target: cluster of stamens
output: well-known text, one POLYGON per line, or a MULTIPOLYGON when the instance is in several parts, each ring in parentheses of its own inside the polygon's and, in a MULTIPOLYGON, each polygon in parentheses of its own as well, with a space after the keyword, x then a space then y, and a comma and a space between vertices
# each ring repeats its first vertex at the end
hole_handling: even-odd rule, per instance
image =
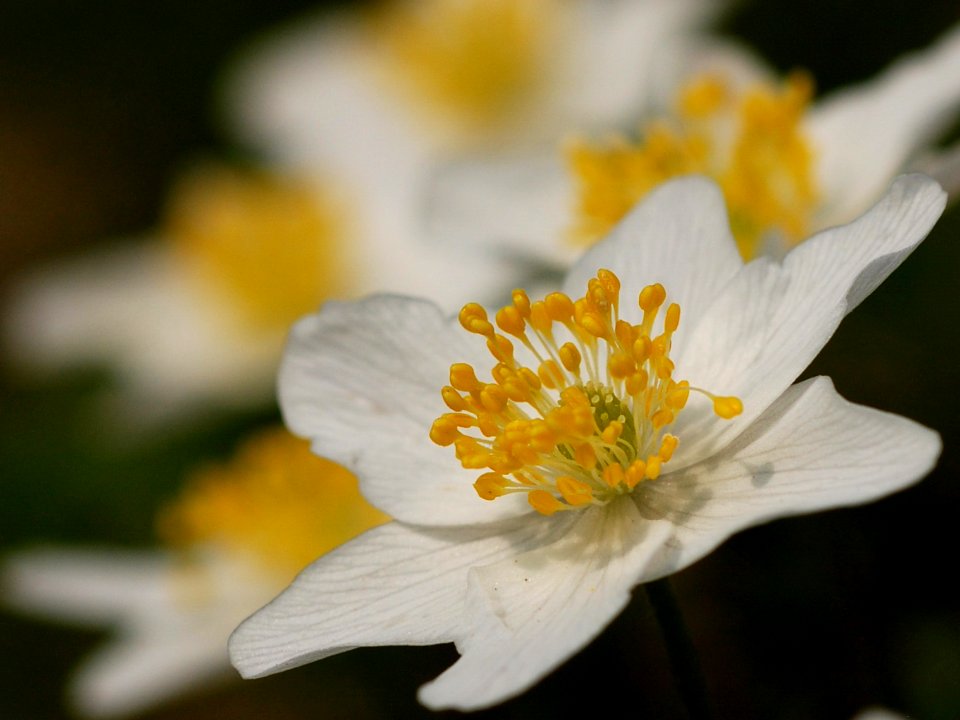
POLYGON ((476 303, 465 304, 458 318, 466 331, 486 337, 488 350, 496 361, 491 371, 492 382, 480 381, 471 365, 457 362, 450 367, 450 384, 440 391, 450 412, 434 420, 429 437, 440 446, 453 446, 464 469, 486 470, 473 485, 480 496, 489 501, 508 493, 525 492, 532 507, 544 514, 602 504, 635 489, 641 482, 655 480, 678 446, 678 438, 667 432, 687 403, 691 390, 712 398, 714 413, 728 420, 742 411, 738 398, 717 396, 673 378, 674 364, 669 357, 672 337, 679 327, 680 307, 675 302, 666 307, 659 334, 654 329, 667 296, 662 284, 648 285, 638 296, 643 321, 635 325, 619 317, 620 281, 612 271, 600 269, 577 301, 557 291, 532 304, 524 290, 515 290, 511 304, 499 309, 492 324, 485 310, 476 303), (535 358, 534 368, 522 365, 514 354, 516 340, 535 358))
POLYGON ((569 164, 578 186, 576 238, 590 243, 606 234, 643 196, 669 178, 700 172, 715 179, 724 193, 730 215, 731 227, 745 260, 756 257, 770 237, 777 237, 788 246, 801 241, 808 233, 820 200, 815 180, 815 156, 803 122, 814 91, 811 78, 803 73, 792 73, 781 86, 759 84, 736 92, 722 76, 706 75, 695 77, 678 92, 676 113, 645 123, 635 141, 618 135, 601 142, 572 141, 567 148, 569 164))

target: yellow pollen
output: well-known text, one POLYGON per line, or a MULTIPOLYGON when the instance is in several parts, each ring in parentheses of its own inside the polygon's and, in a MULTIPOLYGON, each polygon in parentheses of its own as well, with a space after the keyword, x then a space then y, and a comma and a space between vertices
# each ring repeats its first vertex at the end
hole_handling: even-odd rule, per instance
POLYGON ((743 408, 742 403, 738 397, 715 397, 713 401, 714 411, 717 415, 723 418, 728 419, 732 418, 742 413, 743 408))
POLYGON ((788 76, 781 87, 758 85, 736 93, 720 75, 705 75, 694 79, 678 92, 676 116, 651 122, 641 128, 639 142, 617 137, 604 143, 572 140, 566 153, 579 190, 575 239, 589 243, 606 234, 644 195, 668 178, 694 173, 707 174, 719 183, 727 202, 732 230, 745 260, 756 256, 770 238, 778 238, 783 245, 794 245, 808 234, 819 202, 812 145, 803 128, 803 119, 813 94, 813 82, 807 74, 797 71, 788 76))
POLYGON ((680 116, 696 120, 704 119, 720 111, 730 99, 730 91, 723 79, 715 75, 707 74, 695 78, 680 90, 677 103, 680 116))
POLYGON ((430 115, 468 133, 497 131, 509 123, 518 107, 546 88, 547 65, 560 9, 558 0, 398 0, 378 8, 371 16, 373 35, 383 53, 390 83, 407 91, 415 105, 431 111, 430 115))
POLYGON ((364 531, 388 520, 387 516, 367 503, 360 495, 356 478, 342 466, 311 454, 308 443, 279 428, 250 437, 229 461, 200 469, 189 480, 179 498, 160 513, 157 520, 158 535, 171 546, 186 553, 210 544, 249 555, 281 580, 287 580, 313 560, 364 531))
POLYGON ((691 391, 711 399, 716 416, 729 420, 743 410, 738 398, 718 396, 674 379, 675 366, 670 357, 672 337, 680 325, 680 307, 675 303, 666 305, 667 293, 661 284, 648 285, 639 294, 636 308, 630 315, 643 317, 638 325, 620 317, 620 282, 614 273, 601 269, 588 285, 584 297, 574 300, 560 293, 552 293, 543 301, 531 302, 524 291, 514 291, 512 303, 496 313, 497 326, 519 340, 516 354, 503 355, 496 342, 499 338, 481 305, 467 304, 460 313, 460 323, 467 331, 485 337, 493 359, 490 382, 482 380, 470 364, 454 363, 450 370, 450 385, 440 389, 445 405, 453 411, 436 418, 429 432, 433 443, 454 447, 462 467, 484 471, 473 485, 479 496, 489 501, 513 492, 526 492, 530 505, 544 515, 606 503, 633 490, 643 482, 657 479, 678 448, 679 438, 667 432, 685 406, 691 391))
POLYGON ((193 276, 228 300, 239 318, 251 330, 285 330, 296 318, 315 309, 322 300, 350 289, 344 284, 339 248, 343 247, 344 230, 338 207, 313 184, 264 172, 232 170, 224 167, 203 167, 184 177, 174 188, 166 210, 165 228, 178 255, 183 259, 193 276))

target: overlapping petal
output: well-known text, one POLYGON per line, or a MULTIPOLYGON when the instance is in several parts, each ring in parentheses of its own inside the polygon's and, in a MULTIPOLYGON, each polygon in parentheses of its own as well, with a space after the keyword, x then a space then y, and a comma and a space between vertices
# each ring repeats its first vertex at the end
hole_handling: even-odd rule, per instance
POLYGON ((448 449, 436 446, 428 439, 432 421, 446 410, 438 390, 448 383, 450 365, 455 362, 485 363, 482 343, 477 343, 432 303, 393 296, 374 296, 355 303, 328 303, 320 314, 305 318, 294 326, 280 376, 280 399, 286 422, 295 433, 312 439, 316 453, 346 465, 359 477, 363 494, 375 505, 398 520, 425 525, 454 525, 493 521, 530 510, 521 503, 506 502, 495 508, 478 497, 472 487, 474 475, 451 464, 448 449))
POLYGON ((433 709, 451 708, 473 710, 493 705, 527 689, 595 637, 628 604, 632 587, 670 534, 670 523, 645 521, 627 498, 605 507, 588 510, 556 541, 496 563, 473 569, 464 613, 469 633, 457 643, 462 657, 438 678, 421 688, 420 700, 433 709))
POLYGON ((227 678, 229 665, 225 642, 234 626, 252 609, 266 601, 275 590, 274 581, 265 582, 260 567, 220 553, 205 554, 201 566, 189 566, 169 553, 156 551, 38 548, 13 553, 2 565, 3 603, 26 614, 76 624, 110 629, 116 636, 79 664, 68 686, 70 705, 91 717, 117 717, 139 712, 171 696, 219 677, 227 678))
POLYGON ((949 125, 960 105, 960 26, 950 31, 932 47, 906 56, 868 83, 837 91, 815 105, 808 119, 809 131, 815 143, 819 183, 824 199, 820 220, 822 226, 843 222, 866 210, 882 191, 888 180, 911 159, 923 145, 931 142, 949 125))
POLYGON ((229 679, 229 666, 224 644, 224 628, 199 624, 170 633, 171 628, 152 628, 150 632, 134 632, 116 641, 81 666, 73 679, 70 690, 72 705, 90 717, 121 717, 145 710, 171 696, 215 679, 229 679))
POLYGON ((692 404, 678 419, 675 432, 685 439, 673 461, 675 468, 709 457, 732 440, 747 424, 762 413, 810 363, 836 329, 843 317, 886 278, 925 237, 945 207, 945 194, 935 182, 920 174, 898 177, 884 198, 864 215, 846 226, 831 228, 802 243, 786 256, 782 264, 763 257, 745 266, 725 288, 695 326, 676 355, 677 373, 695 385, 722 394, 739 396, 745 408, 742 415, 729 423, 717 424, 708 406, 692 404))
POLYGON ((61 617, 75 623, 97 625, 115 622, 120 618, 151 608, 160 608, 168 602, 169 590, 168 579, 174 564, 173 557, 153 552, 124 552, 120 551, 39 548, 20 552, 7 557, 2 566, 3 602, 34 614, 61 617))
POLYGON ((168 248, 156 244, 142 243, 107 251, 57 267, 49 268, 25 279, 15 291, 5 330, 8 348, 24 366, 54 372, 86 363, 105 362, 116 367, 121 385, 129 394, 128 415, 138 419, 157 420, 204 400, 231 406, 242 406, 265 401, 283 341, 281 332, 253 334, 243 332, 243 323, 217 294, 196 284, 168 248))
POLYGON ((570 269, 562 289, 571 296, 577 297, 599 268, 613 268, 629 293, 622 305, 623 318, 638 323, 642 314, 636 303, 636 294, 647 285, 659 282, 666 288, 670 301, 681 305, 683 332, 676 335, 675 347, 682 347, 685 338, 708 310, 724 288, 742 268, 743 264, 729 229, 723 197, 714 183, 702 177, 688 177, 664 184, 655 190, 602 241, 594 246, 570 269))
POLYGON ((374 529, 319 559, 302 573, 284 593, 237 628, 230 642, 232 662, 246 678, 273 673, 359 646, 398 644, 420 645, 454 641, 465 634, 464 606, 468 573, 472 567, 494 563, 529 550, 564 535, 574 522, 572 517, 553 522, 540 518, 478 526, 427 529, 394 522, 374 529))
POLYGON ((817 377, 790 387, 736 440, 711 459, 651 483, 636 497, 644 515, 669 520, 674 529, 667 553, 650 566, 644 582, 681 569, 705 555, 738 530, 783 516, 868 502, 911 485, 931 470, 942 447, 937 433, 903 417, 847 402, 838 394, 829 378, 817 377))

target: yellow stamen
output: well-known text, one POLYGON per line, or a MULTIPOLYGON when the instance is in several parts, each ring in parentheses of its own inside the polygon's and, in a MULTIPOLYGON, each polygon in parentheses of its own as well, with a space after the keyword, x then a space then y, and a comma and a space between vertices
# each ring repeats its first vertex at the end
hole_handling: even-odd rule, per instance
POLYGON ((342 466, 311 454, 307 441, 295 437, 281 428, 252 436, 230 461, 201 469, 190 478, 179 499, 164 509, 158 516, 157 530, 163 540, 186 553, 210 543, 246 554, 285 581, 311 561, 362 532, 390 519, 363 499, 359 492, 356 478, 342 466))
POLYGON ((646 193, 668 178, 691 173, 708 174, 719 183, 727 202, 733 232, 745 260, 756 256, 769 236, 779 236, 789 245, 800 241, 811 229, 811 219, 819 203, 812 146, 803 128, 803 119, 814 91, 810 76, 797 72, 790 75, 781 88, 759 85, 737 94, 717 75, 698 76, 679 92, 676 117, 644 125, 637 143, 618 137, 604 144, 573 140, 568 150, 568 163, 579 184, 578 224, 574 236, 589 243, 606 234, 646 193))
POLYGON ((261 172, 233 170, 222 167, 204 167, 186 176, 175 186, 166 211, 165 227, 178 255, 185 261, 193 276, 228 300, 239 318, 249 329, 283 331, 297 318, 315 309, 323 299, 347 292, 339 249, 344 246, 344 228, 336 205, 311 183, 261 172))
POLYGON ((522 291, 514 291, 513 303, 496 313, 497 326, 518 338, 537 370, 523 365, 512 353, 505 357, 491 340, 498 338, 480 305, 467 304, 459 316, 464 329, 488 337, 488 348, 496 361, 491 371, 492 384, 480 380, 471 364, 455 363, 450 368, 450 385, 440 391, 446 405, 454 411, 435 419, 429 435, 438 446, 454 446, 464 468, 486 470, 473 486, 481 497, 490 501, 506 493, 527 492, 530 505, 543 515, 605 503, 635 489, 641 482, 656 480, 677 449, 679 438, 666 432, 686 405, 691 390, 712 399, 717 416, 731 419, 743 408, 737 398, 717 396, 673 379, 674 365, 669 356, 673 334, 679 330, 681 312, 677 304, 666 305, 667 292, 660 284, 649 285, 639 293, 637 309, 643 320, 635 325, 620 317, 620 281, 611 271, 601 269, 588 284, 585 296, 574 301, 556 292, 533 304, 522 291), (653 331, 662 316, 662 332, 653 331))
POLYGON ((733 418, 742 413, 743 408, 742 403, 738 397, 715 397, 713 400, 714 412, 719 416, 725 419, 733 418))
POLYGON ((547 75, 546 68, 558 17, 559 3, 554 0, 401 0, 383 6, 371 16, 374 35, 385 55, 384 66, 390 70, 391 85, 405 88, 419 105, 468 132, 491 132, 507 124, 517 107, 546 88, 547 75))

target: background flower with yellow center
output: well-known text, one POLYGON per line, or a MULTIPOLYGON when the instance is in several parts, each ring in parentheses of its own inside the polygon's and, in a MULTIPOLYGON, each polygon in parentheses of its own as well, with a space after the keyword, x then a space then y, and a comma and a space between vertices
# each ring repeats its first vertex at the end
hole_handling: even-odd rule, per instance
MULTIPOLYGON (((378 4, 365 13, 344 11, 318 15, 315 20, 280 28, 242 55, 226 77, 223 114, 238 139, 281 167, 336 173, 343 191, 372 211, 358 218, 360 235, 381 238, 380 247, 398 234, 423 242, 432 182, 442 182, 449 163, 468 158, 521 157, 552 147, 571 129, 591 130, 621 124, 643 108, 658 77, 669 74, 699 26, 716 13, 721 4, 703 0, 400 0, 378 4)), ((428 244, 435 253, 451 253, 463 263, 501 273, 514 256, 496 257, 487 244, 473 249, 456 242, 451 248, 445 240, 428 244)), ((454 298, 451 311, 469 298, 454 298)), ((503 291, 508 291, 513 280, 505 277, 503 291)), ((384 281, 373 286, 392 290, 384 281)))
POLYGON ((484 274, 451 258, 439 257, 427 247, 410 243, 399 227, 378 246, 359 233, 357 218, 367 210, 352 203, 332 180, 325 182, 265 170, 203 165, 186 174, 173 186, 161 225, 151 237, 43 270, 23 280, 14 294, 6 322, 7 344, 23 369, 52 373, 83 364, 102 364, 115 370, 119 387, 112 410, 133 427, 178 417, 185 411, 258 407, 272 403, 275 372, 289 324, 330 297, 352 297, 375 289, 400 291, 418 288, 442 302, 470 290, 483 294, 484 274))
MULTIPOLYGON (((786 515, 865 502, 914 483, 931 469, 940 452, 939 435, 909 420, 844 401, 824 376, 792 384, 850 312, 919 244, 944 209, 945 195, 935 182, 917 174, 898 178, 878 204, 851 224, 826 230, 790 251, 782 264, 763 258, 744 264, 728 227, 722 195, 716 185, 697 177, 669 181, 657 189, 570 270, 561 290, 567 299, 588 288, 580 304, 545 300, 543 323, 529 303, 529 321, 544 339, 555 329, 554 316, 571 320, 565 332, 641 342, 634 326, 650 329, 667 287, 685 317, 668 307, 659 344, 668 399, 672 374, 690 381, 690 396, 668 432, 680 441, 655 449, 661 469, 630 486, 632 463, 620 477, 600 477, 609 486, 631 491, 588 497, 582 478, 550 484, 541 460, 563 464, 554 452, 584 467, 595 467, 573 442, 564 454, 546 435, 556 431, 576 440, 598 435, 605 446, 617 444, 629 424, 621 402, 617 419, 625 429, 608 433, 613 423, 569 397, 570 414, 536 426, 504 400, 541 402, 534 389, 563 386, 563 371, 579 365, 558 336, 557 360, 522 341, 528 303, 520 293, 495 322, 516 344, 495 331, 479 306, 468 305, 456 319, 433 304, 412 298, 379 295, 354 303, 333 303, 295 325, 280 376, 280 401, 288 426, 355 472, 367 497, 395 520, 341 547, 304 570, 285 592, 239 627, 230 641, 232 663, 247 677, 261 676, 364 645, 456 643, 461 659, 419 692, 427 707, 472 710, 495 705, 526 690, 599 634, 629 601, 631 588, 687 567, 740 529, 786 515), (589 317, 614 297, 614 286, 639 302, 621 302, 615 330, 589 317), (490 478, 475 488, 479 468, 543 484, 528 492, 496 492, 512 486, 490 478), (463 329, 486 337, 489 352, 499 360, 487 384, 474 375, 489 357, 463 329), (489 452, 475 436, 460 444, 460 428, 475 427, 491 443, 489 452), (703 399, 693 388, 721 389, 726 398, 703 399), (522 424, 515 434, 499 421, 506 411, 522 424), (454 445, 463 468, 445 445, 454 445)), ((596 356, 626 386, 637 372, 616 348, 596 356)), ((655 428, 660 408, 643 419, 655 428)))
POLYGON ((289 322, 327 297, 356 290, 348 253, 349 221, 338 197, 312 181, 260 171, 203 164, 182 177, 172 188, 161 225, 151 236, 41 270, 21 281, 13 296, 6 320, 7 343, 22 368, 53 373, 78 365, 102 364, 116 370, 120 416, 127 419, 154 421, 211 403, 226 407, 242 407, 269 402, 276 365, 289 322))
POLYGON ((158 515, 158 531, 168 547, 163 551, 40 548, 13 554, 3 564, 4 603, 26 613, 86 626, 116 628, 117 637, 80 664, 70 690, 71 703, 85 715, 112 716, 134 713, 184 691, 229 677, 225 641, 233 627, 290 581, 302 567, 320 555, 389 518, 361 498, 355 477, 341 466, 310 454, 307 443, 278 428, 251 436, 229 461, 199 469, 188 481, 180 497, 158 515))
POLYGON ((960 28, 950 29, 933 45, 903 57, 870 81, 814 99, 815 79, 799 71, 779 80, 743 47, 719 44, 689 54, 676 82, 659 87, 658 108, 634 118, 638 126, 625 132, 622 124, 591 135, 573 131, 563 154, 515 163, 491 162, 462 163, 435 186, 431 224, 435 232, 469 245, 488 244, 492 237, 522 257, 537 257, 552 265, 563 265, 586 243, 603 236, 639 199, 666 178, 696 173, 712 176, 724 190, 735 235, 747 260, 761 253, 779 256, 810 233, 852 220, 874 203, 897 172, 912 168, 931 168, 952 191, 960 182, 955 166, 960 147, 945 151, 940 159, 933 143, 957 116, 960 105, 960 28))

